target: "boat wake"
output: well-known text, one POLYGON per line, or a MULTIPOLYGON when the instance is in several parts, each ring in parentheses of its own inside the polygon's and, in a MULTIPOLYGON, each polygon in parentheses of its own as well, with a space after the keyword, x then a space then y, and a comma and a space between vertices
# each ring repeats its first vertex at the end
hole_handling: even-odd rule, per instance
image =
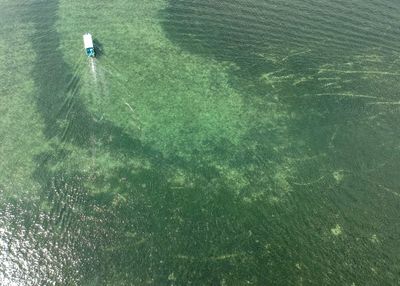
POLYGON ((90 67, 93 78, 96 83, 97 81, 97 75, 96 66, 96 62, 94 58, 89 58, 90 62, 90 67))
POLYGON ((89 58, 89 65, 90 73, 92 77, 92 89, 96 94, 100 95, 104 95, 108 94, 108 90, 106 86, 106 80, 103 68, 100 63, 95 59, 97 58, 89 58))

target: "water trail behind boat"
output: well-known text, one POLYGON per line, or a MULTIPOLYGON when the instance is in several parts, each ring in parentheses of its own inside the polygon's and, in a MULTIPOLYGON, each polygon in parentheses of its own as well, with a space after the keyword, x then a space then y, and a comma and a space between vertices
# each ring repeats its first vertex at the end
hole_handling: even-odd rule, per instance
POLYGON ((98 96, 104 96, 107 94, 106 81, 105 76, 100 64, 96 58, 90 58, 88 59, 89 63, 89 67, 92 78, 92 88, 98 96))
POLYGON ((93 58, 89 58, 89 61, 92 75, 95 83, 97 83, 97 77, 96 64, 96 60, 93 58))

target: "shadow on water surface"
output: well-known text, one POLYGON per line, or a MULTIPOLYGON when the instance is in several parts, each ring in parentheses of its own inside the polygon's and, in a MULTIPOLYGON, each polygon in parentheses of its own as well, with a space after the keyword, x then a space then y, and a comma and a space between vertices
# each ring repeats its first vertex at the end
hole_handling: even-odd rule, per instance
POLYGON ((98 39, 94 38, 93 41, 94 48, 95 50, 96 58, 100 59, 104 54, 105 56, 105 50, 103 45, 98 39))

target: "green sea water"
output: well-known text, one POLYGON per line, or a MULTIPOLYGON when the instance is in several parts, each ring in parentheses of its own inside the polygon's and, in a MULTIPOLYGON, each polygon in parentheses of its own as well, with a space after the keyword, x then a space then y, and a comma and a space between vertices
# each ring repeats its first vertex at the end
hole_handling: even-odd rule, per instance
POLYGON ((340 285, 400 285, 400 3, 393 0, 233 0, 229 1, 161 0, 146 1, 0 0, 0 286, 46 285, 340 285), (97 55, 96 59, 88 59, 84 53, 82 36, 86 31, 93 34, 97 55))

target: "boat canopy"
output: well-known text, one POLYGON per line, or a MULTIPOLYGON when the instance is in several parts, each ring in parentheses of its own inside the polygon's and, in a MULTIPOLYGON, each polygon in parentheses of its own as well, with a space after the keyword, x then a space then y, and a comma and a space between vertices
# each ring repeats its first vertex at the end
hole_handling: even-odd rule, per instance
POLYGON ((85 49, 89 48, 93 48, 93 44, 92 35, 89 33, 87 33, 83 35, 84 43, 84 45, 85 49))

